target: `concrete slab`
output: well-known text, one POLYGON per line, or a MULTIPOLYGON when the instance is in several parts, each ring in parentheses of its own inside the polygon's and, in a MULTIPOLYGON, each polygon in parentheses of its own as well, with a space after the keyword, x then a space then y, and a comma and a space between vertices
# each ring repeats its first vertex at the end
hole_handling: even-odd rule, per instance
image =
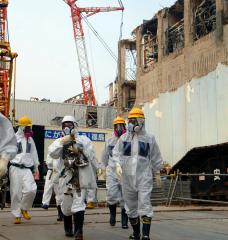
MULTIPOLYGON (((203 207, 187 206, 189 207, 154 207, 155 213, 152 225, 151 234, 151 240, 165 240, 169 239, 176 240, 228 240, 228 231, 227 227, 228 223, 228 208, 203 207)), ((25 240, 29 239, 36 240, 51 240, 70 239, 65 237, 64 238, 63 223, 56 222, 56 209, 50 209, 47 211, 40 209, 35 209, 31 212, 32 216, 32 220, 29 221, 23 220, 23 224, 19 225, 14 225, 12 216, 8 208, 5 210, 0 212, 0 240, 25 240)), ((120 228, 120 215, 118 214, 116 227, 110 227, 108 223, 109 217, 108 210, 107 208, 101 209, 87 210, 85 218, 85 240, 127 240, 132 229, 124 230, 120 228)))

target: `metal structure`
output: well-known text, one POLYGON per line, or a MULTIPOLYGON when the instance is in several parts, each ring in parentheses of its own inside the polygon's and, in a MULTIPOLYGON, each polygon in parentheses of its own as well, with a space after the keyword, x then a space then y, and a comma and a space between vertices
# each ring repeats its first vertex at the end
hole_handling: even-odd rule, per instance
POLYGON ((167 34, 167 38, 168 44, 167 49, 168 53, 171 53, 175 51, 184 47, 184 19, 182 19, 182 20, 178 22, 169 28, 168 27, 167 34))
POLYGON ((77 53, 79 64, 82 85, 84 97, 84 103, 88 105, 96 105, 96 101, 94 93, 92 81, 90 72, 89 67, 88 59, 85 42, 85 38, 82 24, 82 20, 85 16, 86 18, 100 12, 106 12, 124 10, 123 6, 117 7, 92 7, 82 8, 77 6, 76 1, 78 0, 62 0, 67 4, 68 4, 71 10, 71 14, 73 25, 74 36, 75 40, 77 53))
POLYGON ((194 13, 194 39, 197 40, 202 37, 215 30, 216 26, 216 4, 215 0, 203 0, 196 8, 195 12, 194 13))
MULTIPOLYGON (((9 117, 10 102, 11 92, 12 79, 14 59, 16 59, 17 55, 16 53, 11 52, 9 40, 8 30, 7 11, 8 4, 8 0, 0 0, 0 112, 7 117, 9 117)), ((13 108, 13 118, 15 114, 15 111, 13 108)), ((14 98, 15 96, 15 90, 14 92, 14 98)))

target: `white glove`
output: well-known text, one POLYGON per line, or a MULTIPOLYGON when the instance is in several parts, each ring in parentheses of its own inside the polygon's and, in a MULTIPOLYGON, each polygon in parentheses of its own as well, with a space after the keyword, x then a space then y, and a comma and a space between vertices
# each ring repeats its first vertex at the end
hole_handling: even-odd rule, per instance
POLYGON ((39 166, 35 167, 33 174, 35 180, 39 180, 40 177, 38 167, 39 166))
POLYGON ((119 178, 121 178, 122 174, 122 169, 119 163, 116 163, 116 173, 119 178))
POLYGON ((64 145, 74 140, 74 136, 69 135, 65 135, 67 136, 62 137, 60 141, 61 144, 64 145))
POLYGON ((7 167, 9 160, 4 158, 1 158, 0 161, 0 178, 4 176, 7 172, 7 167))

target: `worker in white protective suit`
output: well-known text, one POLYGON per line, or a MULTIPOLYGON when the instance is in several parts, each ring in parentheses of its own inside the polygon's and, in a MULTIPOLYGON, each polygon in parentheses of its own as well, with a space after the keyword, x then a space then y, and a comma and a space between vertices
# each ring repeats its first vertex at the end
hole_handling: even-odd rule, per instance
POLYGON ((7 172, 7 168, 9 161, 15 157, 17 152, 17 143, 16 138, 12 125, 8 119, 3 115, 0 112, 0 178, 1 178, 5 176, 7 172))
MULTIPOLYGON (((94 209, 95 207, 95 202, 97 201, 96 196, 96 189, 87 189, 86 192, 86 209, 94 209)), ((100 177, 103 173, 102 167, 101 163, 98 162, 96 157, 94 156, 92 164, 94 175, 95 176, 100 177)))
POLYGON ((64 162, 65 168, 64 172, 62 173, 64 181, 64 192, 63 201, 61 205, 61 208, 64 215, 64 227, 66 236, 73 236, 74 234, 76 240, 83 240, 83 228, 85 208, 86 192, 87 189, 96 189, 97 187, 92 165, 94 162, 95 155, 95 151, 91 141, 85 136, 79 136, 77 133, 77 125, 74 117, 70 116, 65 116, 62 121, 62 130, 64 134, 64 137, 58 139, 53 142, 49 147, 49 153, 52 158, 56 159, 60 158, 64 162), (72 221, 72 214, 74 221, 74 232, 73 234, 72 221))
POLYGON ((15 224, 21 224, 21 215, 24 219, 28 220, 32 219, 28 211, 32 206, 36 194, 37 186, 33 174, 38 176, 39 172, 38 169, 39 163, 38 156, 35 144, 33 138, 32 139, 33 133, 31 128, 32 124, 31 119, 25 116, 18 119, 18 130, 16 134, 18 151, 16 157, 10 161, 10 167, 9 171, 10 185, 11 207, 11 211, 15 218, 15 224))
POLYGON ((117 205, 119 202, 121 209, 121 222, 123 230, 128 228, 128 217, 125 209, 124 202, 122 194, 122 189, 121 182, 119 178, 116 173, 116 166, 113 160, 113 156, 112 151, 116 144, 122 134, 126 133, 126 124, 124 119, 120 117, 118 117, 114 119, 113 123, 114 129, 114 133, 112 137, 108 139, 105 145, 104 150, 102 154, 102 162, 103 164, 106 168, 106 176, 107 198, 107 202, 109 207, 110 213, 110 221, 109 221, 111 226, 115 226, 116 222, 116 211, 117 205))
POLYGON ((49 207, 49 206, 53 191, 54 191, 55 195, 56 204, 58 212, 58 216, 57 221, 62 221, 63 219, 63 215, 61 209, 61 201, 62 203, 61 197, 59 194, 59 178, 61 173, 61 169, 62 167, 60 166, 62 162, 60 159, 54 159, 47 155, 46 162, 48 169, 45 180, 44 190, 42 200, 42 208, 47 210, 49 207))
POLYGON ((116 163, 116 171, 118 176, 122 176, 122 183, 123 195, 127 209, 128 217, 133 229, 133 234, 128 238, 130 239, 139 240, 141 235, 140 230, 140 216, 142 219, 142 240, 150 240, 150 229, 153 213, 150 199, 153 185, 153 172, 161 169, 162 165, 162 160, 159 148, 155 140, 154 136, 147 134, 144 127, 145 123, 145 119, 143 111, 138 108, 134 108, 129 112, 128 119, 128 130, 126 134, 122 135, 113 150, 113 159, 116 163))

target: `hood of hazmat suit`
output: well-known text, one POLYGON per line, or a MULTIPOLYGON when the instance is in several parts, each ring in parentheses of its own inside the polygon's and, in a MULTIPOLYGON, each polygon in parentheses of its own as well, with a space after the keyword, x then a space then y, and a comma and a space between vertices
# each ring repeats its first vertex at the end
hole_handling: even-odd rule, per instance
POLYGON ((16 157, 12 160, 10 161, 13 162, 11 163, 22 164, 27 167, 31 167, 34 166, 35 171, 38 167, 39 163, 37 151, 34 141, 32 137, 25 137, 24 130, 23 132, 24 126, 19 126, 18 130, 16 134, 18 151, 16 157))
POLYGON ((17 152, 17 142, 15 134, 12 126, 9 120, 4 116, 0 113, 0 157, 5 159, 10 160, 14 158, 17 152))

